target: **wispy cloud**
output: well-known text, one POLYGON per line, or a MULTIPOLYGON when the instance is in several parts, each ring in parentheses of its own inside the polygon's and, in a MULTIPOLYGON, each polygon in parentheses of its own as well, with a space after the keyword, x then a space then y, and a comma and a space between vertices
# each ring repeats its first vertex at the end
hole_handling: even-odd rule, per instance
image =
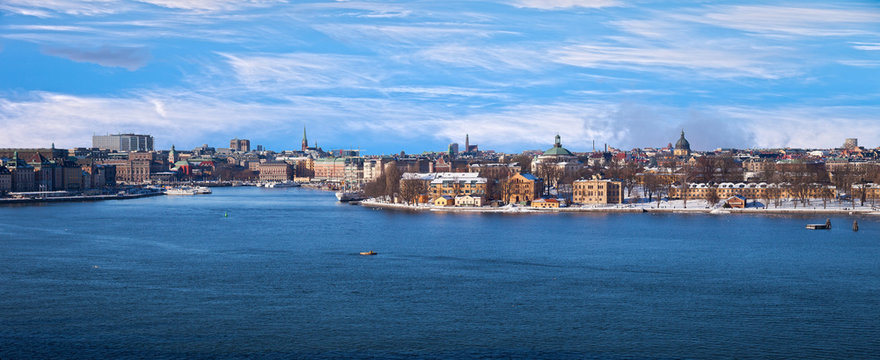
POLYGON ((112 14, 125 11, 132 7, 128 4, 115 0, 91 0, 87 1, 73 0, 5 0, 0 6, 0 10, 23 15, 44 18, 55 17, 59 15, 88 16, 99 16, 112 14))
POLYGON ((770 79, 775 79, 796 74, 794 70, 783 64, 771 62, 766 58, 771 52, 762 53, 753 51, 725 49, 721 47, 708 48, 693 47, 685 45, 672 47, 648 46, 638 47, 634 46, 592 45, 568 45, 551 52, 554 61, 569 65, 589 68, 622 69, 673 74, 680 77, 695 72, 705 77, 718 78, 752 77, 770 79))
POLYGON ((853 46, 851 46, 855 49, 867 51, 880 51, 880 43, 874 43, 856 42, 852 42, 853 46))
POLYGON ((612 0, 514 0, 510 3, 516 7, 527 8, 532 8, 549 10, 573 8, 596 8, 618 6, 622 5, 620 1, 612 0))
POLYGON ((847 36, 871 34, 878 34, 876 27, 869 25, 880 23, 880 12, 877 7, 865 6, 861 9, 855 9, 851 6, 844 8, 831 6, 821 7, 777 6, 763 5, 744 5, 740 6, 723 6, 711 7, 705 13, 696 15, 684 14, 677 17, 683 20, 697 22, 719 27, 735 29, 751 33, 776 36, 847 36))
POLYGON ((424 60, 461 67, 469 67, 480 68, 493 71, 525 70, 530 71, 547 70, 547 66, 552 64, 545 59, 541 50, 534 48, 529 48, 518 46, 483 46, 456 44, 446 44, 426 48, 416 53, 414 57, 424 60))
POLYGON ((48 55, 63 57, 78 62, 88 62, 111 67, 121 67, 133 72, 149 63, 150 53, 148 49, 144 47, 130 47, 102 46, 102 47, 87 49, 64 47, 45 47, 42 52, 48 55))
POLYGON ((278 92, 280 90, 302 90, 340 88, 352 88, 375 87, 384 75, 376 68, 370 66, 370 60, 359 56, 304 53, 277 54, 236 55, 220 53, 232 68, 239 82, 256 91, 278 92))

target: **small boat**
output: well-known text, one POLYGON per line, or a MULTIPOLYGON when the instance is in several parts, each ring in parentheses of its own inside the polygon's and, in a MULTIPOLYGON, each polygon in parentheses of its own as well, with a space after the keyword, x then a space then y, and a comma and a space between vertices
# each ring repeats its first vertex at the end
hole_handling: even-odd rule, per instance
POLYGON ((193 189, 196 193, 197 194, 212 194, 212 190, 210 188, 202 186, 196 186, 198 187, 194 187, 193 189))
POLYGON ((377 253, 371 250, 371 251, 364 252, 360 252, 359 254, 368 256, 377 255, 377 253))
POLYGON ((807 223, 806 228, 812 230, 830 230, 831 226, 830 219, 827 219, 825 224, 808 224, 807 223))

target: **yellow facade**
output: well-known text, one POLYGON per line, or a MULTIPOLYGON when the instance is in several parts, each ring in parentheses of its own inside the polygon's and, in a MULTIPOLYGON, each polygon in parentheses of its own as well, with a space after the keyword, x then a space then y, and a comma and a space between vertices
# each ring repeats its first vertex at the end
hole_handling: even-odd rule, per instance
POLYGON ((578 180, 573 183, 573 202, 583 204, 619 204, 623 202, 623 187, 622 182, 604 179, 593 179, 589 180, 578 180))

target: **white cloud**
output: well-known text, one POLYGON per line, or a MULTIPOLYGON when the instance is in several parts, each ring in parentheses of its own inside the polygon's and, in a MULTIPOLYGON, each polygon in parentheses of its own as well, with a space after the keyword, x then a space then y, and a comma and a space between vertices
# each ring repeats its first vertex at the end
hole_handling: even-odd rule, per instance
POLYGON ((283 0, 136 0, 140 2, 167 8, 200 11, 232 11, 239 10, 251 7, 265 7, 287 2, 283 0))
POLYGON ((355 88, 374 87, 383 78, 382 72, 370 66, 371 60, 362 57, 342 55, 302 53, 282 54, 236 55, 221 53, 233 70, 236 77, 240 82, 253 90, 271 92, 277 92, 281 90, 345 88, 355 88))
POLYGON ((575 8, 597 8, 618 6, 622 5, 620 1, 614 0, 513 0, 512 5, 522 8, 532 8, 548 10, 575 8))
POLYGON ((853 46, 852 47, 859 50, 868 51, 880 51, 880 43, 872 43, 856 42, 852 42, 853 46))
POLYGON ((510 47, 496 46, 483 46, 456 44, 446 44, 426 48, 416 53, 415 58, 462 67, 470 67, 481 68, 492 71, 524 70, 531 71, 546 70, 547 65, 553 65, 545 59, 542 51, 534 47, 528 48, 517 46, 510 47))
POLYGON ((682 20, 697 22, 709 25, 734 29, 757 34, 780 36, 848 36, 872 34, 878 34, 876 24, 880 22, 880 9, 868 6, 861 9, 853 8, 777 6, 746 5, 742 6, 722 6, 712 7, 704 13, 699 15, 690 15, 686 14, 676 17, 682 20))
POLYGON ((129 5, 117 0, 11 0, 5 0, 0 5, 0 9, 13 13, 29 16, 44 18, 55 17, 61 14, 79 16, 100 16, 123 12, 131 8, 129 5))
POLYGON ((621 69, 664 73, 679 76, 688 76, 695 72, 704 77, 725 78, 748 77, 774 79, 795 75, 796 71, 783 63, 773 63, 767 58, 774 52, 767 49, 735 49, 719 46, 693 47, 688 44, 673 47, 647 46, 626 46, 592 45, 583 44, 563 47, 551 52, 552 59, 557 62, 574 66, 590 68, 621 69))

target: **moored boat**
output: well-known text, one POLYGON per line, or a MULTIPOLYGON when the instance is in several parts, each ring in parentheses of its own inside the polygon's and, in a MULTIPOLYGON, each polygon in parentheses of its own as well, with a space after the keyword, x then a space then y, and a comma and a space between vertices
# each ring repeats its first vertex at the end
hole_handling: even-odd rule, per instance
POLYGON ((340 191, 335 193, 338 200, 342 202, 357 201, 364 200, 365 198, 361 192, 350 192, 340 191))
POLYGON ((167 195, 196 195, 197 193, 196 189, 190 188, 186 188, 183 187, 179 188, 174 188, 166 190, 165 193, 167 195))

